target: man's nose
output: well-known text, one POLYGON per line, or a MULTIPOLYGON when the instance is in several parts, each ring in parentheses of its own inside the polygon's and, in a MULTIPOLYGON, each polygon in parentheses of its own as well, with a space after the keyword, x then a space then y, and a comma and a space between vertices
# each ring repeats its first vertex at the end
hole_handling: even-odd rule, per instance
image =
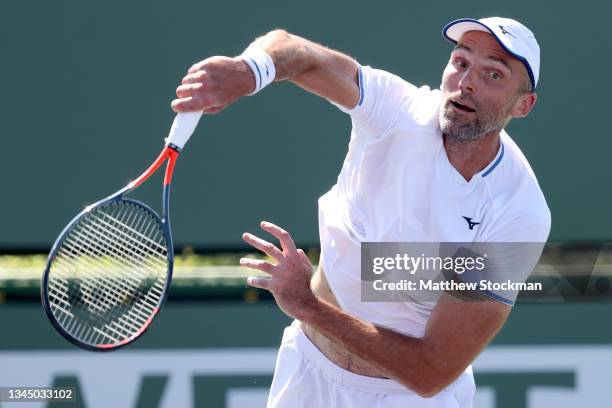
POLYGON ((462 73, 459 82, 459 87, 462 92, 470 94, 475 92, 476 88, 475 87, 475 76, 476 74, 472 68, 470 67, 462 73))

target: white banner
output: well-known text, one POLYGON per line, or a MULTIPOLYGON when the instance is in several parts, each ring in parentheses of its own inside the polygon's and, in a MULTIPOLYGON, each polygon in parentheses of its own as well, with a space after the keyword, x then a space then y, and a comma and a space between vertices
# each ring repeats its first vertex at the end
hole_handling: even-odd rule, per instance
MULTIPOLYGON (((51 386, 57 377, 76 377, 82 395, 78 396, 86 408, 133 408, 138 400, 142 379, 146 376, 166 376, 168 380, 162 395, 158 408, 194 407, 193 376, 259 376, 272 375, 276 356, 276 349, 261 348, 245 349, 225 349, 198 350, 153 350, 145 351, 124 349, 116 352, 98 354, 82 351, 0 351, 0 386, 51 386)), ((502 392, 525 392, 526 408, 542 408, 609 407, 612 400, 612 346, 491 346, 473 363, 477 375, 492 377, 502 374, 516 375, 517 380, 533 372, 543 380, 515 390, 479 384, 475 408, 499 408, 498 399, 502 392), (546 376, 561 373, 571 378, 571 385, 546 383, 546 376)), ((264 407, 267 395, 266 387, 238 387, 228 389, 225 396, 226 408, 264 407)), ((46 403, 4 403, 1 407, 36 408, 46 407, 46 403)), ((498 387, 511 387, 507 382, 498 387)))

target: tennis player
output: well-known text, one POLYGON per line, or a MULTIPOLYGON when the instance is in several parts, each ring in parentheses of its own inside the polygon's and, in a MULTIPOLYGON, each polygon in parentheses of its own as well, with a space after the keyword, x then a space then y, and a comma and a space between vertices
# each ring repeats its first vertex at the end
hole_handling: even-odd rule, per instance
MULTIPOLYGON (((249 278, 249 284, 272 292, 280 309, 296 320, 284 332, 268 402, 268 407, 472 407, 475 387, 470 364, 503 326, 514 304, 516 293, 483 292, 484 301, 459 300, 445 292, 432 304, 413 302, 361 302, 360 243, 365 241, 420 242, 546 242, 550 228, 550 212, 529 163, 504 129, 511 119, 526 117, 535 105, 540 62, 538 44, 532 32, 514 19, 494 18, 455 20, 444 27, 443 35, 455 45, 442 75, 441 89, 420 88, 390 73, 362 65, 346 55, 278 29, 255 40, 239 58, 211 57, 193 65, 183 80, 172 104, 173 110, 216 113, 243 96, 255 94, 272 82, 289 81, 329 101, 351 116, 352 131, 347 155, 335 186, 319 199, 319 227, 322 256, 315 274, 304 252, 296 247, 288 231, 265 221, 260 226, 280 241, 280 247, 246 232, 243 240, 269 255, 275 262, 241 259, 242 265, 269 273, 269 278, 249 278)), ((512 279, 524 282, 536 261, 529 270, 512 279)), ((407 64, 419 57, 407 53, 407 64)))

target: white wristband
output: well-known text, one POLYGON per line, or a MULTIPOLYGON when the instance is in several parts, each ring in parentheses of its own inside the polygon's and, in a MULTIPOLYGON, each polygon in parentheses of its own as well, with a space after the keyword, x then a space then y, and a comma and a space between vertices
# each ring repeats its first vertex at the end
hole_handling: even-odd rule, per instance
POLYGON ((240 56, 247 64, 251 69, 255 77, 256 85, 254 91, 248 95, 253 95, 274 81, 276 73, 274 63, 270 55, 262 49, 257 47, 249 47, 240 56))

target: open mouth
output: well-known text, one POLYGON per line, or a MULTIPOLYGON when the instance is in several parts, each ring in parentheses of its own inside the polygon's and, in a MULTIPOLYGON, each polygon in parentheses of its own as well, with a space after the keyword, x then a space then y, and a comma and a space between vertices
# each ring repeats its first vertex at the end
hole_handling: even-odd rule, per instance
POLYGON ((475 112, 475 110, 467 106, 466 106, 454 101, 451 101, 452 105, 459 110, 466 112, 475 112))

